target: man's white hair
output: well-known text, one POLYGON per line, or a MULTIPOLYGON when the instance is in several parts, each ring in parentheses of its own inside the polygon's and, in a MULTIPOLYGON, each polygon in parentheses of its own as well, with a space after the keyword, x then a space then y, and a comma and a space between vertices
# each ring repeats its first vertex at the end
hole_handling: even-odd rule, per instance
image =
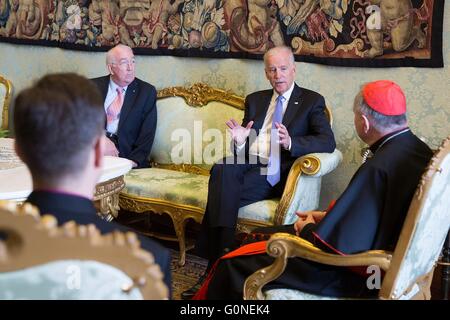
POLYGON ((133 50, 128 46, 123 44, 119 44, 109 50, 106 55, 106 64, 108 65, 114 63, 115 63, 115 53, 117 49, 133 50))
POLYGON ((295 59, 291 48, 287 46, 278 46, 268 50, 264 55, 263 60, 264 58, 264 64, 266 65, 268 57, 269 56, 275 54, 276 52, 283 51, 289 54, 290 63, 295 64, 295 59))

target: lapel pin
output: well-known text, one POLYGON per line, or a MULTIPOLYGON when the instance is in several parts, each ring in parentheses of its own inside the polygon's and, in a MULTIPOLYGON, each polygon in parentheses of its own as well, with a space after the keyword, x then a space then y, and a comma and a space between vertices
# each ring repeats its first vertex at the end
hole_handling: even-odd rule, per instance
POLYGON ((298 101, 296 101, 293 103, 297 105, 298 103, 298 101))

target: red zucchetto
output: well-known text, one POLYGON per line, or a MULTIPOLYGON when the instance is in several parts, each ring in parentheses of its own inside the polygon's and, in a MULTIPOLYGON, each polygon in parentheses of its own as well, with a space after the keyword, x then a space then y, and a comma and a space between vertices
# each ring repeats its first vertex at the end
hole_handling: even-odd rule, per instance
POLYGON ((406 111, 406 99, 404 94, 401 88, 395 83, 391 81, 387 80, 378 80, 367 84, 363 87, 362 92, 363 97, 368 106, 379 113, 390 116, 403 115, 406 111))

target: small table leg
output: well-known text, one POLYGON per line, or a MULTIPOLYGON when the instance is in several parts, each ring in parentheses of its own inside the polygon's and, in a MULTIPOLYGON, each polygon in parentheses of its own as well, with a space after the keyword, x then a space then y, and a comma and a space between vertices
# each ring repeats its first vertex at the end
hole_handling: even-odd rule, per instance
POLYGON ((442 295, 444 300, 449 300, 450 282, 450 230, 449 232, 446 239, 444 243, 443 251, 443 255, 442 262, 444 263, 442 266, 442 277, 441 281, 442 285, 442 295))

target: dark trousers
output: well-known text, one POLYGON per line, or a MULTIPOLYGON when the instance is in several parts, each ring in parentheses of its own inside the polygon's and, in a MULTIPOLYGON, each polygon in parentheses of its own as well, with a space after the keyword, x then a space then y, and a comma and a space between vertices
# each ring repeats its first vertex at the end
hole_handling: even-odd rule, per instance
POLYGON ((220 162, 215 164, 211 170, 208 189, 208 198, 207 205, 201 228, 200 234, 196 243, 196 250, 197 254, 209 260, 210 264, 229 250, 233 249, 235 245, 235 231, 238 213, 239 208, 258 201, 280 196, 283 190, 284 182, 283 178, 274 188, 267 181, 264 173, 264 165, 259 161, 253 164, 246 163, 240 164, 236 163, 236 158, 225 158, 220 162))

